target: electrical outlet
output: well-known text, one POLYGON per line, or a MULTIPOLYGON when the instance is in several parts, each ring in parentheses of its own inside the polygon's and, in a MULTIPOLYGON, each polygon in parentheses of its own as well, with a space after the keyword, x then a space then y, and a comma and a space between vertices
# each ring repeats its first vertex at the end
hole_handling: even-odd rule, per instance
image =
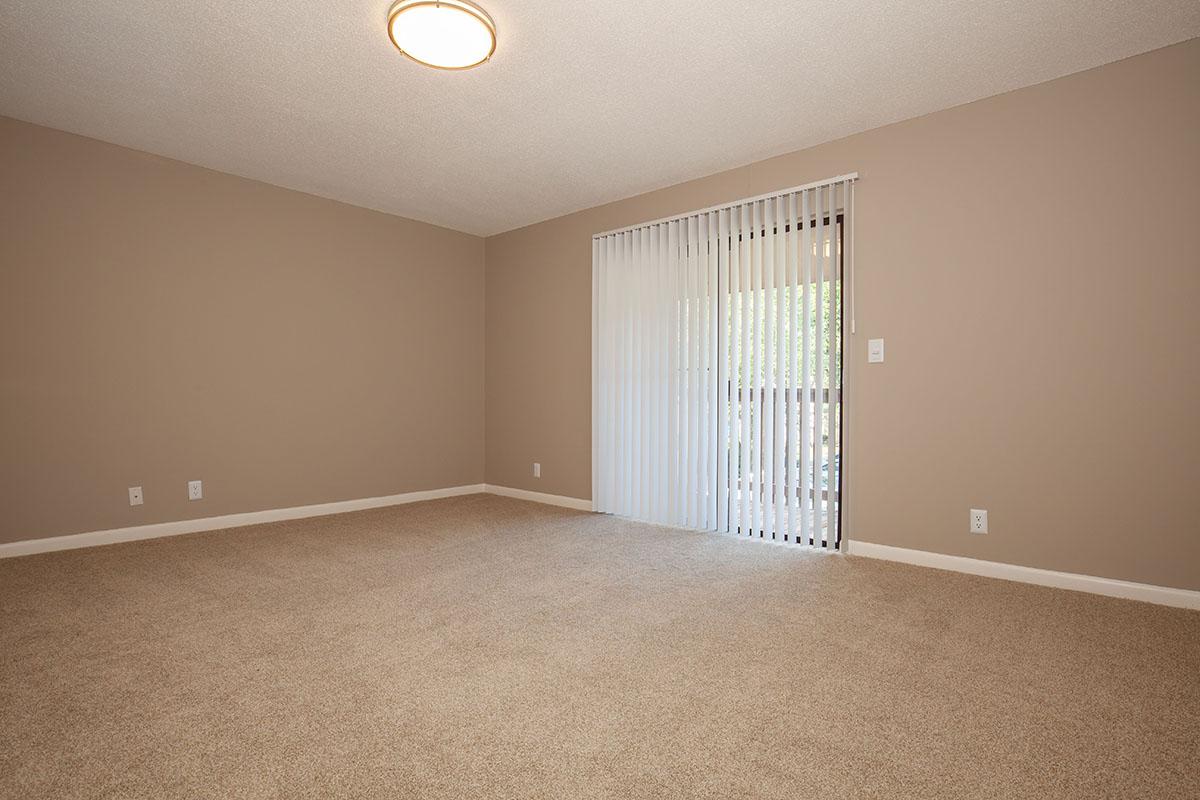
POLYGON ((141 486, 128 487, 129 506, 138 506, 143 504, 143 491, 141 486))
POLYGON ((541 474, 541 465, 537 462, 533 462, 533 477, 540 478, 541 474))
POLYGON ((203 495, 202 488, 202 481, 198 480, 193 481, 189 481, 187 485, 188 487, 188 499, 192 501, 202 499, 203 495))
POLYGON ((885 359, 885 342, 883 338, 871 339, 868 342, 868 363, 883 363, 885 359))
POLYGON ((984 534, 988 533, 988 514, 987 510, 977 509, 970 509, 970 533, 975 534, 984 534))

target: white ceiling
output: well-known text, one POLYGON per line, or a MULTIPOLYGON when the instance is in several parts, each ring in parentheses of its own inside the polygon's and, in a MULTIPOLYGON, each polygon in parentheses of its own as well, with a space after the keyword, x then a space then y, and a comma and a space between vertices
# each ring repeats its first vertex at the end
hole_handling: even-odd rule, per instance
POLYGON ((498 25, 499 46, 493 61, 472 71, 444 72, 421 67, 395 52, 384 30, 389 0, 142 2, 131 0, 5 0, 0 6, 0 114, 38 123, 263 181, 484 236, 1113 61, 1200 35, 1200 3, 1195 0, 993 0, 746 0, 481 0, 498 25))

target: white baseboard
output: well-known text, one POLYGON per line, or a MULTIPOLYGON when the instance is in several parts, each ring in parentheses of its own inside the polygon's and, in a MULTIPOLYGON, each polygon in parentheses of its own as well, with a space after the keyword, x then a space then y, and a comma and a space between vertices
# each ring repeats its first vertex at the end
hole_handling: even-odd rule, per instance
POLYGON ((848 544, 847 555, 888 560, 994 578, 1091 593, 1176 607, 1200 610, 1200 591, 1160 586, 988 561, 852 540, 848 544))
POLYGON ((238 527, 270 522, 322 516, 463 495, 484 493, 484 484, 470 485, 295 507, 232 514, 220 516, 168 522, 0 544, 0 558, 21 556, 56 551, 238 527))
POLYGON ((486 484, 484 490, 488 493, 535 502, 585 511, 593 511, 592 501, 578 498, 550 494, 533 491, 486 484))
MULTIPOLYGON (((470 485, 311 505, 160 523, 0 544, 0 558, 4 558, 245 526, 271 522, 321 516, 471 494, 488 493, 584 511, 593 510, 593 501, 489 484, 470 485)), ((995 562, 851 540, 847 544, 847 555, 888 560, 996 578, 1184 608, 1200 610, 1200 591, 1159 586, 995 562)))

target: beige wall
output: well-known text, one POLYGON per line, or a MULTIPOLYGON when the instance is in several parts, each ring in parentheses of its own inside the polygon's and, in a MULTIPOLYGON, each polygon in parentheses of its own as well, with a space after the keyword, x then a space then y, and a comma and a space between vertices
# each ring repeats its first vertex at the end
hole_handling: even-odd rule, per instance
POLYGON ((116 527, 479 483, 483 477, 483 240, 475 237, 270 186, 0 117, 0 542, 116 527), (193 503, 185 499, 188 479, 203 479, 206 498, 193 503), (146 505, 129 508, 126 488, 143 485, 146 505))
POLYGON ((1200 588, 1200 525, 1192 499, 1200 494, 1200 311, 1200 39, 1123 62, 489 238, 485 243, 477 238, 0 118, 0 542, 481 482, 580 497, 590 496, 590 234, 857 169, 858 335, 849 340, 849 535, 857 540, 1181 587, 1200 588), (990 509, 991 535, 964 533, 971 506, 990 509), (887 337, 887 364, 865 365, 866 338, 887 337), (206 499, 188 503, 185 482, 204 479, 206 499), (146 506, 129 508, 126 486, 144 486, 146 506))
POLYGON ((486 478, 489 483, 585 498, 590 496, 590 234, 856 170, 858 335, 849 339, 849 537, 862 541, 1200 590, 1200 86, 1200 39, 1136 58, 496 236, 486 241, 486 478), (969 507, 990 510, 990 535, 966 534, 969 507), (887 363, 867 366, 865 348, 868 337, 886 337, 887 363), (534 460, 542 462, 543 478, 530 477, 534 460))

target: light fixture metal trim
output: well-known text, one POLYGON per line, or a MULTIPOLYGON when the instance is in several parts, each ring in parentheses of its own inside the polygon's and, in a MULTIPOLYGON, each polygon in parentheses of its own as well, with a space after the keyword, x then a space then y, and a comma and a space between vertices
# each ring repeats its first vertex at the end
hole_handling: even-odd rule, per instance
POLYGON ((471 69, 489 61, 495 52, 497 45, 496 23, 485 10, 468 0, 396 0, 388 11, 387 30, 389 39, 399 52, 416 63, 439 70, 456 71, 471 69), (449 9, 470 16, 479 22, 488 32, 490 39, 490 47, 485 56, 470 64, 455 66, 446 66, 425 61, 402 48, 396 40, 394 29, 397 18, 405 12, 415 8, 430 6, 449 9))

